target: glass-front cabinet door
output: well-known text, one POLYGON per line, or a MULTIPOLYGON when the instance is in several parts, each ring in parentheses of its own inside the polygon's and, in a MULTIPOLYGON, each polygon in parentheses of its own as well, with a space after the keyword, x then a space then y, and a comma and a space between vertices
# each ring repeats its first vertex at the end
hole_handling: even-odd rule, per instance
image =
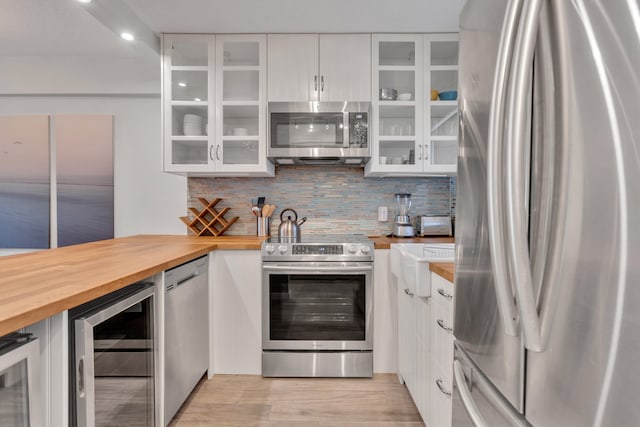
POLYGON ((165 171, 196 175, 225 176, 243 175, 262 176, 274 176, 274 167, 266 158, 266 35, 247 35, 165 34, 163 41, 163 69, 164 165, 165 171))
POLYGON ((430 95, 427 102, 427 112, 424 116, 425 120, 424 156, 425 170, 440 173, 455 174, 457 165, 458 133, 458 108, 457 99, 458 77, 458 34, 427 34, 424 41, 425 75, 425 84, 426 92, 430 95))
POLYGON ((399 35, 378 35, 374 34, 372 38, 372 61, 373 65, 372 82, 372 125, 373 155, 366 167, 365 174, 373 176, 380 176, 407 173, 414 173, 422 171, 422 157, 421 148, 423 119, 423 71, 422 48, 423 36, 407 34, 399 35))
POLYGON ((199 35, 165 35, 163 49, 163 106, 165 151, 164 164, 165 170, 171 172, 206 172, 214 169, 214 142, 211 130, 214 119, 214 87, 211 85, 215 51, 215 37, 199 35))
POLYGON ((274 172, 273 166, 266 158, 266 35, 218 35, 216 42, 216 139, 215 158, 217 165, 216 170, 220 172, 251 172, 262 173, 267 176, 273 176, 274 172))
POLYGON ((458 120, 457 95, 458 65, 458 34, 374 34, 372 38, 372 91, 373 95, 371 136, 373 143, 373 154, 365 169, 365 176, 409 176, 452 175, 456 173, 458 120))

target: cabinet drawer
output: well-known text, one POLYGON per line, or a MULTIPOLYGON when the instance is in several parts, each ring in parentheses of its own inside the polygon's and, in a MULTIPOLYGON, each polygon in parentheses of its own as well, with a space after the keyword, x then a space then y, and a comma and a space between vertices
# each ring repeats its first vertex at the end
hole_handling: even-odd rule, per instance
MULTIPOLYGON (((454 295, 453 290, 453 286, 443 286, 443 283, 437 283, 435 286, 433 286, 432 294, 437 301, 438 304, 453 306, 453 301, 454 295)), ((451 283, 445 281, 444 283, 451 283)))
POLYGON ((439 298, 452 304, 453 304, 453 299, 455 295, 454 287, 453 283, 445 279, 441 276, 435 273, 431 273, 432 294, 439 298))
MULTIPOLYGON (((443 329, 438 322, 439 319, 435 319, 433 326, 433 334, 434 350, 438 352, 432 357, 432 361, 434 376, 438 376, 448 381, 452 381, 453 351, 453 335, 443 329)), ((444 327, 448 327, 446 322, 441 322, 444 327)))

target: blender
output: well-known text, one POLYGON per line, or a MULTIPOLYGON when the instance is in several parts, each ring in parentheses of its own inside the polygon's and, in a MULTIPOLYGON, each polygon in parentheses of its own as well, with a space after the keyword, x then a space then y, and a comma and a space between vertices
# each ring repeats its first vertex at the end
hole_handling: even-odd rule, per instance
POLYGON ((405 193, 398 193, 394 195, 397 214, 392 234, 397 237, 415 237, 414 228, 410 221, 409 211, 411 206, 411 194, 405 193))

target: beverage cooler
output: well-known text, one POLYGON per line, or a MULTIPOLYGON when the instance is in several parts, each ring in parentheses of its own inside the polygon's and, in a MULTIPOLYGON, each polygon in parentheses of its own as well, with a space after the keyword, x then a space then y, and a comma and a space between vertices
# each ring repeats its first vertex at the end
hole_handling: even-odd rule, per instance
POLYGON ((0 424, 5 427, 17 427, 38 426, 42 424, 40 399, 41 388, 38 382, 40 377, 39 341, 30 334, 17 332, 0 337, 0 424))

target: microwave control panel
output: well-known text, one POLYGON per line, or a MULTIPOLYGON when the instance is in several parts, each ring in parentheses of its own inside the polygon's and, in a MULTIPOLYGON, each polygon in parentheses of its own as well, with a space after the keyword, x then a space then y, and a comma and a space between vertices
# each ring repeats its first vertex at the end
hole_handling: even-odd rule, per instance
POLYGON ((359 147, 366 148, 368 145, 368 113, 364 112, 349 112, 349 145, 352 147, 359 147))

